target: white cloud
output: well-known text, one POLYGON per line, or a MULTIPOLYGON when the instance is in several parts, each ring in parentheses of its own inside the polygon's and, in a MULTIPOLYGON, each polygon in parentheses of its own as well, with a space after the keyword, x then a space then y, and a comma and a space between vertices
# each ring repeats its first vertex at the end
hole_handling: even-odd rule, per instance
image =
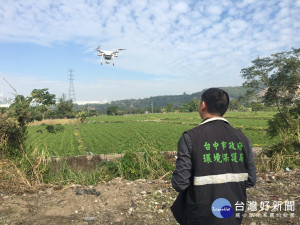
POLYGON ((220 16, 223 10, 221 6, 217 5, 212 5, 208 7, 207 10, 210 15, 216 16, 220 16))
POLYGON ((180 14, 181 13, 185 13, 189 10, 189 6, 184 2, 180 2, 176 3, 176 4, 172 6, 172 11, 174 11, 180 14))
MULTIPOLYGON (((222 69, 229 79, 239 80, 239 70, 255 57, 259 55, 263 56, 283 50, 288 50, 292 47, 299 47, 300 41, 300 6, 299 1, 287 0, 264 1, 252 0, 245 0, 237 3, 229 0, 215 4, 210 1, 150 1, 142 0, 120 1, 115 0, 95 1, 74 0, 71 4, 65 1, 55 0, 34 1, 32 0, 24 1, 10 0, 0 6, 0 42, 32 43, 49 46, 70 42, 79 44, 85 47, 88 51, 92 52, 98 44, 107 49, 126 48, 125 57, 118 61, 118 66, 124 70, 174 77, 178 79, 205 79, 209 76, 219 77, 219 83, 233 83, 222 76, 222 69)), ((147 89, 146 82, 141 81, 143 86, 147 89)), ((113 87, 113 82, 107 82, 113 87)), ((92 63, 90 59, 84 61, 92 63)))

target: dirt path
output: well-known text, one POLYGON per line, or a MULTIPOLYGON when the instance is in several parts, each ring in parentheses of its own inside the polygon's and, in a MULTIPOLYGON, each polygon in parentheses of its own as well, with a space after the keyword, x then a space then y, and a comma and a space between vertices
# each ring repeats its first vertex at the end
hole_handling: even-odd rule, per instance
MULTIPOLYGON (((170 185, 170 181, 155 180, 155 181, 144 180, 128 181, 121 178, 117 178, 105 184, 85 187, 76 185, 65 187, 43 187, 33 193, 25 193, 13 194, 6 190, 0 190, 0 224, 79 224, 177 224, 169 210, 177 194, 170 185)), ((263 174, 259 174, 256 187, 248 190, 248 202, 244 219, 243 224, 259 225, 288 224, 300 224, 299 186, 300 182, 300 170, 294 171, 263 174), (266 211, 259 211, 261 204, 268 202, 270 206, 276 205, 280 201, 284 203, 279 207, 274 207, 266 211), (256 202, 256 211, 254 202, 256 202)))

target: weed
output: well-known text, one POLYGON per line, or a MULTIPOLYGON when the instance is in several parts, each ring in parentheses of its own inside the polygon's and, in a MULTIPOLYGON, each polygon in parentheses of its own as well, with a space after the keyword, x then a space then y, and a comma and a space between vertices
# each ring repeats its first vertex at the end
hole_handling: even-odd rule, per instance
POLYGON ((75 170, 69 166, 66 160, 61 160, 61 163, 59 164, 59 168, 53 169, 51 169, 45 178, 45 183, 58 184, 67 185, 75 183, 77 184, 88 185, 94 185, 98 183, 102 182, 101 175, 101 171, 99 168, 95 168, 95 169, 91 171, 75 170))
POLYGON ((40 184, 44 182, 44 178, 48 173, 50 168, 47 162, 48 162, 49 155, 47 150, 47 146, 45 145, 43 150, 40 152, 38 152, 36 147, 31 153, 32 154, 24 153, 22 157, 18 162, 18 166, 23 172, 26 176, 31 182, 32 184, 37 183, 35 184, 40 184))
POLYGON ((261 162, 257 164, 257 170, 260 172, 267 172, 272 171, 276 172, 280 170, 284 169, 288 167, 289 169, 293 169, 297 167, 299 167, 299 157, 292 155, 283 155, 276 153, 271 157, 267 157, 267 156, 262 154, 259 160, 261 162))

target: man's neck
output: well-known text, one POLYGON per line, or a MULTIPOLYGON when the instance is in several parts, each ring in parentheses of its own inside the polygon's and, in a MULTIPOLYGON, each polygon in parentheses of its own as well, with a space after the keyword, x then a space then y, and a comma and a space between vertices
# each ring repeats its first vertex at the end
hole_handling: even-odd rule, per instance
POLYGON ((218 115, 213 115, 215 114, 206 113, 208 114, 203 115, 202 119, 205 120, 211 118, 219 118, 223 116, 218 115))

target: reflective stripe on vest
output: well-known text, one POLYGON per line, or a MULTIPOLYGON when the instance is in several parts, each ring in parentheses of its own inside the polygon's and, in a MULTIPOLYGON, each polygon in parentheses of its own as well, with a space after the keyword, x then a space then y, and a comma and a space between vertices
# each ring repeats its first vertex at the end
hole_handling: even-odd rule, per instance
POLYGON ((194 185, 197 186, 209 184, 216 184, 232 182, 237 182, 246 181, 248 178, 248 173, 226 173, 228 174, 211 175, 205 176, 201 176, 197 177, 196 175, 194 178, 194 185))

